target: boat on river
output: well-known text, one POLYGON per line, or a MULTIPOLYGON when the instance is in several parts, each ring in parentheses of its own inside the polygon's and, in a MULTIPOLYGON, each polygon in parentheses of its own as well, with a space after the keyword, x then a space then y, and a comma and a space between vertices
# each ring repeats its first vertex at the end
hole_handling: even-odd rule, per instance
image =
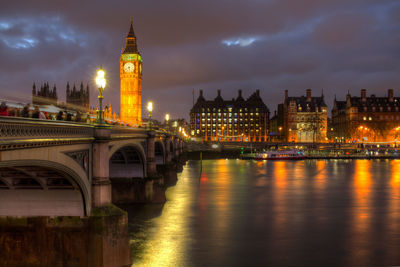
POLYGON ((292 149, 294 150, 274 150, 257 153, 255 155, 254 159, 257 160, 298 160, 305 159, 307 158, 304 152, 305 151, 298 150, 292 149))

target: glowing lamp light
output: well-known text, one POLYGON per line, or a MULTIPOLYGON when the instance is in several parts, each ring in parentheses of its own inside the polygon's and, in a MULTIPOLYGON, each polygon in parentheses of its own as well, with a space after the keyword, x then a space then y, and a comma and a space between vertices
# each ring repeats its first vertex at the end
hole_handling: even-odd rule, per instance
POLYGON ((153 110, 153 104, 150 100, 147 105, 147 110, 150 112, 154 111, 153 110))
POLYGON ((169 119, 169 114, 166 114, 165 117, 165 119, 168 123, 169 119))
POLYGON ((99 87, 97 88, 102 88, 104 89, 106 85, 105 73, 103 69, 101 68, 97 71, 97 75, 95 81, 96 79, 96 85, 99 87))

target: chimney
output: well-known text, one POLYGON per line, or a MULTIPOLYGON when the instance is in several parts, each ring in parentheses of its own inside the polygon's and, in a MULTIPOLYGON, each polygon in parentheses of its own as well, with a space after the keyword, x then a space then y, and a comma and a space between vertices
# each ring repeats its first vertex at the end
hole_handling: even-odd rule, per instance
POLYGON ((285 90, 285 100, 289 99, 288 98, 288 90, 285 90))
POLYGON ((259 98, 260 94, 260 90, 257 89, 256 92, 256 94, 259 98))
POLYGON ((238 97, 242 97, 242 90, 240 88, 238 91, 238 97))
POLYGON ((202 97, 203 95, 203 90, 200 90, 200 94, 199 97, 202 97))
POLYGON ((361 89, 361 95, 362 101, 366 101, 366 89, 361 89))
POLYGON ((218 90, 217 93, 218 91, 218 96, 221 97, 221 90, 219 88, 218 90))
POLYGON ((307 101, 310 102, 311 102, 311 89, 307 89, 306 91, 307 101))
POLYGON ((388 89, 388 94, 389 102, 393 102, 394 98, 394 96, 393 89, 388 89))

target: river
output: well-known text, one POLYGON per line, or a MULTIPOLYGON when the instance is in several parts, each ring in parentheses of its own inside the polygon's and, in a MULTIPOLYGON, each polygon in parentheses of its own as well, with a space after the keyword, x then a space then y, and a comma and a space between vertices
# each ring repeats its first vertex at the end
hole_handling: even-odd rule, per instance
POLYGON ((176 185, 167 189, 167 202, 163 205, 148 205, 129 208, 129 225, 133 262, 133 266, 387 266, 400 265, 400 160, 315 160, 293 161, 266 161, 262 162, 220 159, 203 161, 201 172, 200 161, 188 161, 176 185))

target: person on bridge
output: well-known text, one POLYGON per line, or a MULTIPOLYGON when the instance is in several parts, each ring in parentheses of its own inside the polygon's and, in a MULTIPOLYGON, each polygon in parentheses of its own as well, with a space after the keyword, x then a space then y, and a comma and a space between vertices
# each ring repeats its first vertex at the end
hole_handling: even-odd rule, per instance
POLYGON ((0 106, 0 116, 9 116, 8 107, 5 102, 2 102, 0 106))
POLYGON ((30 110, 30 104, 28 103, 29 104, 25 105, 22 111, 22 115, 21 113, 22 117, 24 117, 29 118, 30 116, 30 112, 29 114, 30 110))
POLYGON ((35 106, 34 111, 32 115, 32 118, 36 118, 39 119, 40 115, 40 111, 38 106, 35 106))
POLYGON ((56 119, 59 120, 63 120, 63 111, 59 111, 59 113, 57 115, 56 119))

